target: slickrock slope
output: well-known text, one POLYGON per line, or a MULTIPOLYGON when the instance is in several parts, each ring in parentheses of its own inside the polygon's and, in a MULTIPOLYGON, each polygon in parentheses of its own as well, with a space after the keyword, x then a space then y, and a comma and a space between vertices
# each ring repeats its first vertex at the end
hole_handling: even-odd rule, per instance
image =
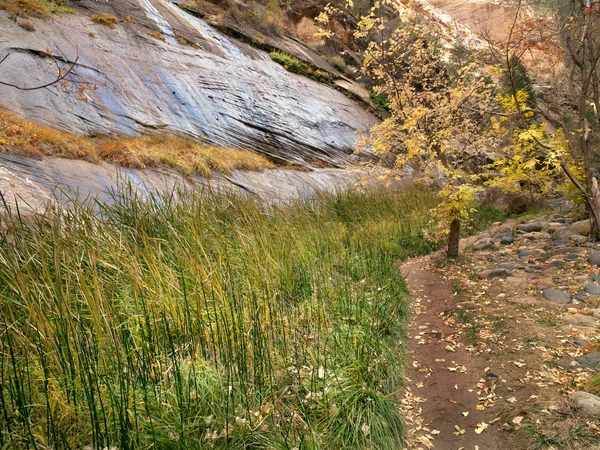
POLYGON ((65 68, 79 55, 78 62, 68 84, 30 92, 0 86, 0 106, 33 121, 71 132, 91 135, 109 134, 175 133, 201 139, 215 145, 253 150, 281 161, 307 163, 319 161, 340 165, 355 146, 356 130, 367 130, 377 119, 343 94, 326 85, 288 72, 265 53, 221 34, 203 21, 183 11, 168 0, 130 0, 108 1, 74 0, 68 3, 78 11, 76 15, 55 16, 46 20, 33 19, 35 31, 25 31, 0 10, 0 57, 10 52, 10 56, 0 67, 0 80, 23 85, 37 85, 55 77, 55 62, 65 68), (121 21, 115 28, 93 23, 90 15, 104 12, 114 15, 121 21), (161 32, 165 42, 148 34, 161 32), (180 43, 183 35, 193 46, 180 43))

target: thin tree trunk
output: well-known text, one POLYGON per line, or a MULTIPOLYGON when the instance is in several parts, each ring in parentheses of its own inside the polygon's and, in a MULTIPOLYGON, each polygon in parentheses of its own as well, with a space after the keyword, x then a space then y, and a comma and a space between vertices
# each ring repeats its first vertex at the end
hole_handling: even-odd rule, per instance
POLYGON ((457 258, 459 254, 459 250, 460 230, 461 223, 459 219, 453 219, 450 225, 450 231, 448 241, 448 249, 447 256, 450 258, 457 258))

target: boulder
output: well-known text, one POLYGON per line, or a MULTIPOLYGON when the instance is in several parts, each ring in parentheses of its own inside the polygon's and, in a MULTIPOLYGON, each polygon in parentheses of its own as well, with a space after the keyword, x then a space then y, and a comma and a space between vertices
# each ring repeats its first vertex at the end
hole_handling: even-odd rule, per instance
POLYGON ((591 227, 591 223, 589 219, 581 221, 575 222, 570 225, 570 227, 578 231, 580 235, 584 236, 588 236, 590 233, 591 227))
POLYGON ((561 241, 566 240, 571 236, 580 236, 579 232, 576 230, 570 227, 562 227, 554 232, 552 235, 552 239, 556 241, 556 240, 560 240, 561 241))
POLYGON ((517 230, 522 231, 527 233, 534 232, 540 232, 542 229, 542 224, 538 222, 528 222, 530 223, 521 224, 517 225, 517 230))
POLYGON ((542 293, 545 299, 552 303, 560 305, 568 304, 572 302, 572 297, 569 293, 555 289, 545 288, 542 293))
POLYGON ((514 230, 511 226, 505 225, 493 230, 492 231, 492 236, 495 237, 499 238, 506 237, 514 237, 514 230))
POLYGON ((515 242, 514 237, 510 236, 503 236, 502 238, 501 236, 500 243, 502 245, 509 245, 514 243, 515 242))
POLYGON ((493 249, 495 246, 493 240, 489 238, 484 238, 477 241, 473 244, 473 249, 477 251, 489 249, 493 249))
POLYGON ((590 418, 598 418, 600 415, 600 397, 586 392, 580 391, 576 391, 569 396, 568 402, 570 406, 578 411, 582 416, 590 418))

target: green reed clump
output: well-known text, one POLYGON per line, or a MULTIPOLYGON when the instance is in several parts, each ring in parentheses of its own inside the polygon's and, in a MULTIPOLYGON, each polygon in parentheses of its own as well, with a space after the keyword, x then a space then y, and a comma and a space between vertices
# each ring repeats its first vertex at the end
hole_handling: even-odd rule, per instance
POLYGON ((407 315, 406 287, 396 267, 400 259, 429 252, 434 246, 421 232, 436 195, 421 191, 330 194, 288 205, 269 205, 253 198, 213 192, 180 192, 143 198, 130 189, 106 206, 92 200, 57 206, 25 219, 13 212, 0 235, 0 449, 92 449, 304 448, 399 448, 403 435, 397 395, 402 379, 404 326, 407 315))

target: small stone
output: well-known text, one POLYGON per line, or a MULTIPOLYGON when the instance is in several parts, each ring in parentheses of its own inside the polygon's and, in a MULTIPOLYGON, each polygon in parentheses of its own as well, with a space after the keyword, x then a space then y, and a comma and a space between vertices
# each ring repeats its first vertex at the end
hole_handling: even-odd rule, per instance
POLYGON ((569 236, 567 240, 570 243, 576 245, 580 245, 586 243, 588 239, 587 238, 587 237, 580 235, 572 235, 574 236, 569 236))
POLYGON ((516 266, 512 264, 508 263, 502 263, 497 266, 497 267, 501 269, 505 269, 511 271, 516 269, 516 266))
POLYGON ((586 342, 586 340, 582 339, 577 339, 572 342, 576 345, 577 345, 581 346, 585 344, 586 342))
POLYGON ((525 249, 517 251, 517 255, 520 259, 531 256, 540 256, 543 252, 544 251, 536 250, 525 249))
POLYGON ((502 245, 509 245, 514 243, 515 242, 513 237, 511 236, 503 236, 502 238, 501 236, 500 243, 502 245))
POLYGON ((557 267, 559 268, 564 267, 565 263, 563 260, 559 259, 553 259, 547 262, 547 266, 552 267, 557 267))
POLYGON ((579 283, 588 283, 589 281, 589 276, 585 275, 574 276, 574 280, 579 283))
POLYGON ((497 277, 505 277, 509 276, 509 272, 505 269, 499 268, 494 268, 496 269, 491 269, 484 271, 479 274, 480 279, 489 279, 497 277))
POLYGON ((492 249, 495 247, 493 242, 492 239, 488 238, 484 238, 479 240, 473 244, 473 249, 476 251, 484 250, 488 249, 492 249))
POLYGON ((500 377, 496 374, 492 372, 487 372, 486 375, 487 377, 492 378, 498 378, 500 377))
POLYGON ((571 262, 576 261, 581 259, 580 255, 574 254, 569 254, 571 255, 566 255, 563 259, 568 262, 571 262))
POLYGON ((585 292, 592 295, 596 295, 596 296, 600 295, 600 286, 593 284, 587 284, 584 289, 585 292))
POLYGON ((557 246, 562 246, 567 245, 567 241, 565 240, 554 240, 554 245, 557 246))
POLYGON ((502 225, 502 222, 495 222, 494 221, 493 226, 498 226, 502 225))
POLYGON ((531 223, 521 224, 517 225, 517 230, 522 231, 527 233, 534 232, 538 232, 542 230, 542 225, 538 222, 529 222, 531 223))
POLYGON ((525 278, 515 277, 510 276, 506 278, 506 282, 509 284, 514 286, 522 283, 526 280, 523 279, 525 278))
POLYGON ((589 327, 596 327, 596 319, 590 316, 585 315, 581 314, 569 314, 564 316, 564 320, 568 323, 576 326, 589 327))
POLYGON ((561 224, 566 224, 567 222, 568 221, 564 218, 561 217, 553 219, 553 223, 554 222, 561 224))
POLYGON ((576 391, 569 396, 568 402, 571 407, 579 411, 583 416, 591 418, 597 418, 600 414, 600 397, 594 395, 586 392, 580 391, 576 391))
POLYGON ((556 241, 557 240, 562 241, 567 240, 569 236, 579 236, 579 232, 576 230, 572 228, 568 227, 564 227, 555 231, 552 235, 552 239, 556 241))
POLYGON ((598 266, 600 266, 600 251, 597 251, 592 253, 588 257, 590 264, 598 266))
POLYGON ((472 301, 466 301, 462 302, 459 302, 457 306, 462 308, 465 309, 478 309, 480 308, 480 304, 477 303, 472 301))
POLYGON ((560 290, 547 288, 543 290, 543 295, 545 299, 552 303, 559 304, 566 304, 571 303, 572 299, 571 294, 560 290))

